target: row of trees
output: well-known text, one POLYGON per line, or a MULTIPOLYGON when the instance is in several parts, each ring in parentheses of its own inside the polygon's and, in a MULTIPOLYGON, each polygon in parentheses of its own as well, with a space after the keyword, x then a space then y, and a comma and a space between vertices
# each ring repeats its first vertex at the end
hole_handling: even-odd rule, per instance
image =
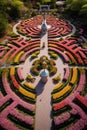
POLYGON ((84 17, 87 13, 87 0, 66 0, 66 3, 67 9, 71 11, 76 13, 77 11, 78 15, 84 15, 84 17))

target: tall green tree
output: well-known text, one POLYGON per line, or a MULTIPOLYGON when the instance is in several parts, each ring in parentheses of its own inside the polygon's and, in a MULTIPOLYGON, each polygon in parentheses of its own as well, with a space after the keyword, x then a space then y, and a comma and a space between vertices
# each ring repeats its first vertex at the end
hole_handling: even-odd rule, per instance
POLYGON ((87 0, 66 0, 67 9, 69 9, 69 10, 78 12, 78 14, 86 14, 86 10, 87 6, 86 8, 87 0))
POLYGON ((87 15, 87 4, 84 4, 81 8, 79 14, 82 15, 87 15))
POLYGON ((23 12, 24 3, 20 0, 0 0, 0 36, 6 32, 4 31, 6 31, 9 20, 9 19, 13 18, 14 19, 18 17, 20 17, 22 10, 23 12))
POLYGON ((1 14, 0 15, 0 37, 4 35, 6 31, 8 23, 5 17, 1 14))
POLYGON ((12 0, 9 4, 9 9, 8 7, 7 11, 10 17, 12 17, 14 19, 20 17, 21 12, 21 8, 22 9, 24 5, 23 2, 22 2, 19 0, 12 0))

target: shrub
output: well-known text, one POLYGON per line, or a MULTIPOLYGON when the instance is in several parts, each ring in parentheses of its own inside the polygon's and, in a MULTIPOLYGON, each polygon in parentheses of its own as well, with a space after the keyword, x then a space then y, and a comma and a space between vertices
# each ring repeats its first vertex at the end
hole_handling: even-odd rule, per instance
POLYGON ((58 57, 58 55, 54 53, 51 53, 51 58, 57 59, 58 57))
POLYGON ((53 76, 55 73, 56 75, 57 69, 56 67, 52 67, 52 69, 50 71, 50 76, 53 76))
POLYGON ((53 79, 53 81, 54 83, 59 81, 60 79, 60 75, 56 75, 53 79))
POLYGON ((0 14, 0 37, 5 34, 7 27, 8 23, 6 19, 3 15, 0 14))
POLYGON ((34 82, 35 80, 35 79, 32 75, 28 75, 26 79, 31 82, 34 82))
POLYGON ((36 51, 35 53, 37 56, 40 52, 41 51, 36 51))
POLYGON ((49 59, 44 55, 40 57, 40 61, 46 60, 45 61, 49 59))
POLYGON ((40 70, 43 69, 48 69, 48 70, 52 76, 53 75, 56 73, 57 69, 57 68, 53 66, 55 66, 55 62, 51 59, 52 60, 47 59, 49 58, 47 57, 43 55, 44 56, 41 56, 39 60, 35 60, 33 63, 33 71, 31 68, 32 73, 35 73, 35 75, 38 75, 40 70))
POLYGON ((16 38, 20 35, 18 35, 13 32, 11 32, 10 35, 12 38, 16 38))
POLYGON ((34 52, 31 56, 31 59, 37 58, 38 57, 34 52))
POLYGON ((37 70, 35 66, 33 67, 32 67, 30 71, 35 75, 38 76, 39 75, 39 71, 37 70))
POLYGON ((33 65, 36 65, 40 63, 40 61, 39 60, 35 60, 33 63, 33 65))
POLYGON ((53 61, 55 60, 50 59, 52 60, 49 60, 51 66, 53 66, 57 64, 53 61))

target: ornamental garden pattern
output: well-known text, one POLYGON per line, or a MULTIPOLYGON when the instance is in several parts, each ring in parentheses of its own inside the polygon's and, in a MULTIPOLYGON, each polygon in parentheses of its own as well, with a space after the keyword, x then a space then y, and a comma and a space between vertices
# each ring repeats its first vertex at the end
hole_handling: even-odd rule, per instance
MULTIPOLYGON (((17 26, 16 28, 19 35, 14 35, 8 38, 8 39, 5 44, 1 44, 0 47, 0 66, 1 64, 0 73, 0 129, 11 130, 31 130, 35 129, 35 115, 36 109, 37 95, 34 84, 32 83, 27 81, 27 76, 25 80, 22 71, 23 68, 20 66, 25 63, 26 59, 31 56, 34 58, 38 57, 38 56, 40 52, 40 36, 41 30, 38 26, 42 24, 43 18, 41 15, 39 15, 32 18, 25 20, 21 21, 17 26), (26 38, 21 37, 21 36, 25 36, 26 38)), ((53 90, 51 94, 52 104, 52 112, 54 125, 54 129, 57 130, 67 129, 68 130, 86 130, 87 128, 87 67, 87 55, 85 43, 84 39, 78 34, 72 34, 73 27, 72 26, 68 21, 54 17, 55 16, 46 16, 47 25, 49 25, 52 27, 48 29, 48 55, 56 61, 56 60, 59 56, 63 62, 63 64, 67 64, 67 67, 64 68, 64 75, 62 80, 55 84, 53 84, 53 90)))

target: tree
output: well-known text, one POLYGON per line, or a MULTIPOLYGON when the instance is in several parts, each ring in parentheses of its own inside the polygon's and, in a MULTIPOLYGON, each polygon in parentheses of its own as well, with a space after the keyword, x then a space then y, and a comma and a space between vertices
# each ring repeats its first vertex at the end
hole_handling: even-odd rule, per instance
POLYGON ((0 35, 1 33, 0 37, 5 34, 7 27, 8 23, 5 17, 1 14, 0 15, 0 35))
POLYGON ((73 12, 77 12, 79 14, 85 14, 86 13, 87 5, 86 7, 87 1, 87 0, 66 0, 66 3, 67 9, 72 11, 73 12))
POLYGON ((84 14, 85 16, 87 13, 87 4, 84 4, 81 8, 79 14, 82 15, 84 14))
POLYGON ((22 9, 24 5, 23 2, 22 2, 19 0, 15 0, 11 1, 11 3, 9 5, 9 9, 8 13, 10 16, 11 17, 14 19, 20 17, 21 12, 21 8, 22 9))

